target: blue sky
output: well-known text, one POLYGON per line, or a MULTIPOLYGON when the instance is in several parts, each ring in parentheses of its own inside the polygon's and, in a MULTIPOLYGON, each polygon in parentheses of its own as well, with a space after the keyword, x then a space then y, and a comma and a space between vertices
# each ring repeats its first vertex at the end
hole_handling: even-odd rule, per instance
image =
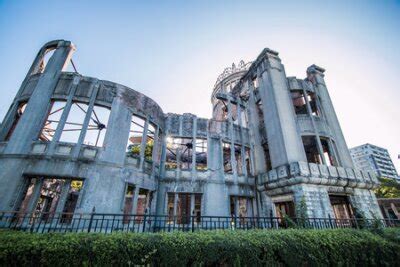
POLYGON ((157 101, 165 112, 183 113, 188 112, 204 117, 211 117, 210 95, 217 76, 233 62, 253 60, 266 46, 279 52, 288 76, 305 77, 306 68, 313 63, 326 68, 326 81, 349 147, 368 142, 388 148, 399 171, 400 165, 397 155, 400 151, 399 87, 400 37, 400 1, 178 1, 0 1, 0 77, 1 83, 0 120, 3 118, 35 55, 42 44, 53 39, 69 39, 78 47, 73 59, 81 74, 120 83, 142 92, 157 101))

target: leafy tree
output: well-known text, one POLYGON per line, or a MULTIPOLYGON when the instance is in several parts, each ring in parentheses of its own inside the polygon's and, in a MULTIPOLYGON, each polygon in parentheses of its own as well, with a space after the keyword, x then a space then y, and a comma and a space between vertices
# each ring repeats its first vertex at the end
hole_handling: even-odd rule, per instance
POLYGON ((400 198, 400 183, 399 183, 393 179, 387 178, 379 178, 381 184, 376 190, 375 188, 375 193, 377 198, 400 198))

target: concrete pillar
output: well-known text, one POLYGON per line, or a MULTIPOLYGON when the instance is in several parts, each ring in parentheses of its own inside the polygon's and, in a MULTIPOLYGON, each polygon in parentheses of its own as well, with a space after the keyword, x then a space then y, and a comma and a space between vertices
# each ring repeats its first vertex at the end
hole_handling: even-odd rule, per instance
POLYGON ((126 154, 126 148, 129 136, 131 121, 132 114, 128 108, 123 104, 123 99, 118 96, 113 99, 110 116, 108 121, 103 147, 104 145, 104 150, 102 152, 100 157, 102 161, 106 161, 112 163, 123 165, 125 160, 126 154))
POLYGON ((174 193, 174 205, 173 214, 174 220, 174 224, 176 224, 177 220, 177 208, 178 200, 179 196, 178 193, 174 193))
POLYGON ((5 153, 12 153, 25 154, 30 152, 32 140, 33 141, 37 140, 40 131, 47 116, 47 113, 50 106, 50 100, 59 78, 64 67, 70 58, 70 56, 74 49, 74 47, 70 41, 59 41, 55 51, 51 58, 50 58, 44 71, 41 75, 35 88, 29 100, 25 110, 18 123, 10 139, 6 148, 5 153))
POLYGON ((66 204, 67 199, 68 195, 71 185, 71 180, 67 179, 69 180, 64 180, 64 184, 63 184, 59 200, 57 205, 56 212, 56 213, 60 213, 63 212, 65 204, 66 204))
POLYGON ((267 131, 268 140, 273 140, 273 142, 269 142, 269 146, 272 168, 298 161, 306 161, 306 157, 300 135, 297 129, 294 110, 287 82, 285 71, 277 52, 267 49, 265 49, 259 57, 262 60, 258 66, 258 75, 260 84, 259 89, 260 98, 263 104, 263 109, 264 121, 267 131))
POLYGON ((249 127, 250 139, 253 146, 254 172, 255 175, 266 172, 265 154, 261 142, 261 137, 259 129, 260 128, 260 124, 256 107, 256 102, 254 94, 254 88, 250 80, 244 81, 244 91, 250 90, 249 97, 247 106, 249 119, 249 127))
POLYGON ((147 141, 147 135, 149 123, 149 119, 147 118, 146 117, 144 128, 143 127, 143 132, 140 149, 140 164, 139 169, 141 169, 142 170, 145 158, 145 153, 147 141))
MULTIPOLYGON (((191 194, 190 203, 190 216, 194 216, 195 202, 195 194, 193 193, 191 194)), ((191 217, 191 221, 193 218, 194 217, 191 217)))
POLYGON ((196 177, 196 145, 197 139, 196 141, 197 131, 197 118, 195 115, 193 118, 192 139, 192 146, 193 144, 192 151, 192 179, 193 181, 196 177))
POLYGON ((93 90, 91 90, 92 94, 91 94, 88 106, 84 120, 82 124, 82 128, 77 142, 74 148, 73 147, 72 156, 74 158, 78 158, 80 151, 82 145, 85 139, 86 134, 88 126, 89 125, 92 114, 93 109, 95 100, 99 89, 99 85, 98 80, 95 80, 91 85, 92 88, 93 86, 93 90))
POLYGON ((27 213, 34 212, 40 195, 41 190, 44 180, 41 176, 40 178, 36 178, 36 182, 34 187, 32 195, 26 210, 27 213))
POLYGON ((335 137, 334 138, 340 162, 343 167, 354 168, 351 156, 350 154, 344 137, 334 108, 329 94, 324 80, 324 69, 315 65, 311 65, 307 70, 307 74, 308 78, 314 85, 316 89, 316 93, 320 98, 320 102, 322 109, 323 114, 331 130, 335 137))
POLYGON ((230 139, 231 163, 232 171, 234 178, 235 183, 237 183, 237 174, 238 176, 237 169, 237 164, 235 156, 234 129, 233 125, 232 112, 232 104, 229 98, 228 100, 228 111, 229 135, 230 139))

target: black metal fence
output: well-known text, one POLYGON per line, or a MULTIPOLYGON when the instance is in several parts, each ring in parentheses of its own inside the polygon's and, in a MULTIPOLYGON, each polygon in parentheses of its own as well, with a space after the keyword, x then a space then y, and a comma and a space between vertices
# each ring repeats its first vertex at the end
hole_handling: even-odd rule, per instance
POLYGON ((22 213, 10 211, 0 211, 0 229, 10 229, 42 233, 47 232, 96 232, 100 233, 123 232, 154 232, 191 231, 225 229, 238 230, 261 229, 300 228, 318 229, 335 228, 357 228, 361 229, 365 228, 384 227, 400 227, 400 220, 372 219, 360 219, 306 218, 250 217, 197 216, 179 216, 120 214, 80 213, 22 213))

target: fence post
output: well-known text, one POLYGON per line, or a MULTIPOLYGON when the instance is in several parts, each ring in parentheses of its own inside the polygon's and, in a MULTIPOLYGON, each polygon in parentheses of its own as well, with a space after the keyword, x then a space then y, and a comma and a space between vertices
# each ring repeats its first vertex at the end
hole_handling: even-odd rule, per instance
POLYGON ((90 232, 92 227, 92 224, 95 213, 95 207, 93 207, 92 212, 91 214, 88 228, 88 232, 90 232))
MULTIPOLYGON (((32 223, 31 222, 30 232, 32 233, 34 229, 36 218, 34 216, 34 212, 31 213, 31 217, 32 223)), ((30 218, 29 220, 28 218, 28 224, 29 222, 30 218)))
POLYGON ((332 219, 330 213, 328 215, 330 227, 333 229, 334 228, 332 223, 332 219))
POLYGON ((146 224, 147 214, 147 210, 146 208, 143 220, 143 223, 142 232, 145 232, 146 224))
POLYGON ((271 208, 270 213, 270 217, 271 229, 274 228, 273 216, 273 212, 271 208))
POLYGON ((355 217, 353 217, 355 224, 355 225, 358 230, 359 226, 357 220, 357 218, 355 217))
POLYGON ((194 232, 194 228, 195 222, 194 224, 195 220, 195 211, 193 210, 191 218, 191 227, 192 227, 191 231, 194 232))

